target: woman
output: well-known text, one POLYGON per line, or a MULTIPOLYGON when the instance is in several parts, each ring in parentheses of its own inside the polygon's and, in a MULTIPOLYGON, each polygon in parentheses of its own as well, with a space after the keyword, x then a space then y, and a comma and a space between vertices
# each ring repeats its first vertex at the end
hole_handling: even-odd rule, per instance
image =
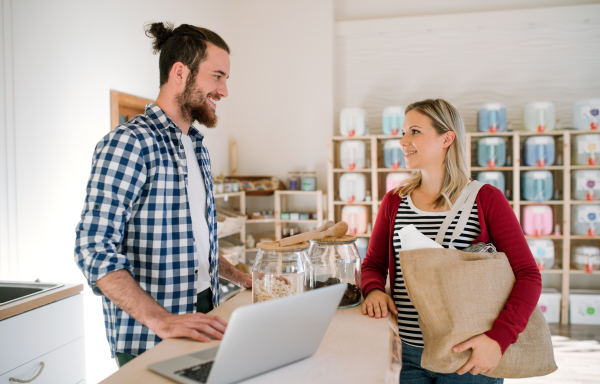
MULTIPOLYGON (((493 243, 499 251, 506 253, 516 279, 511 295, 490 331, 476 336, 454 347, 456 353, 472 348, 473 352, 468 362, 454 374, 436 374, 421 367, 423 339, 418 323, 418 314, 407 295, 398 255, 402 244, 395 232, 407 225, 414 224, 421 232, 434 240, 447 213, 469 181, 467 170, 465 144, 466 139, 464 124, 456 108, 446 101, 430 99, 408 105, 402 129, 403 136, 400 141, 406 162, 406 168, 414 170, 405 184, 386 194, 380 208, 362 269, 363 314, 374 318, 387 317, 387 310, 398 315, 399 334, 402 341, 402 367, 400 379, 401 384, 418 383, 502 383, 503 379, 489 378, 478 373, 491 373, 497 366, 503 354, 525 328, 541 294, 541 276, 526 241, 519 223, 503 193, 493 186, 485 185, 480 189, 465 228, 458 238, 451 244, 457 249, 463 249, 475 242, 493 243), (386 276, 389 270, 392 298, 385 293, 386 276)), ((443 247, 448 248, 452 232, 459 216, 459 212, 444 237, 443 247)))

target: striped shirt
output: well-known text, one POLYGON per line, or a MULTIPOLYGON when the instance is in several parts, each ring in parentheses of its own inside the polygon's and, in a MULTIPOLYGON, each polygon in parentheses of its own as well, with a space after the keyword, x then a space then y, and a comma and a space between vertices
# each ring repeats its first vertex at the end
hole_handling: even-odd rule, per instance
MULTIPOLYGON (((392 296, 398 311, 398 318, 399 334, 403 342, 418 347, 423 347, 423 337, 418 322, 418 313, 408 297, 398 256, 396 258, 396 274, 392 296)), ((414 206, 409 196, 404 196, 399 206, 395 221, 393 241, 394 250, 396 254, 403 249, 397 231, 412 223, 420 232, 434 240, 448 212, 428 212, 420 210, 414 206)), ((467 247, 481 234, 477 210, 477 205, 475 202, 464 230, 453 242, 454 247, 459 250, 467 247)), ((463 211, 459 211, 446 232, 442 246, 448 249, 451 236, 463 211)))

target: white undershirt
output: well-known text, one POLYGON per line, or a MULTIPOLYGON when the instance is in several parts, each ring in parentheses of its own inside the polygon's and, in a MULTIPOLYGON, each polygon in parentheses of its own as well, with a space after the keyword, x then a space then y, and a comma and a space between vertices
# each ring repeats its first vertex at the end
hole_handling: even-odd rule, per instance
POLYGON ((196 250, 195 256, 198 260, 198 284, 197 293, 200 293, 211 286, 209 271, 210 263, 209 257, 210 253, 209 228, 207 222, 206 197, 206 192, 204 180, 196 154, 195 155, 194 145, 190 137, 182 134, 181 138, 184 148, 186 159, 188 174, 188 180, 187 191, 191 214, 193 231, 195 240, 196 250))

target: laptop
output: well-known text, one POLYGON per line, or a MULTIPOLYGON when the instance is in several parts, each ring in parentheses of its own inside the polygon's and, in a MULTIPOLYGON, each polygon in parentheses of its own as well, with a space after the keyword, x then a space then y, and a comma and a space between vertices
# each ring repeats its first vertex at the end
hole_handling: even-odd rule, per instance
POLYGON ((148 369, 179 383, 190 384, 223 384, 237 382, 303 359, 315 353, 319 346, 347 287, 345 283, 308 291, 301 294, 240 307, 234 310, 230 318, 225 335, 219 346, 149 365, 148 369))

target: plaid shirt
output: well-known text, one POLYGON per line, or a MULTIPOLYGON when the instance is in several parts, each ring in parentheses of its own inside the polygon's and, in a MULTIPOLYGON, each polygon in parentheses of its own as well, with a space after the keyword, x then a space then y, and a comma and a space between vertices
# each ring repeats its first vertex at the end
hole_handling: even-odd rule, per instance
MULTIPOLYGON (((192 313, 196 310, 198 277, 198 261, 195 255, 195 242, 186 188, 188 181, 185 153, 180 138, 182 133, 173 121, 156 105, 148 103, 144 115, 139 115, 106 135, 96 146, 81 219, 76 229, 75 259, 95 294, 102 295, 95 282, 110 272, 121 269, 128 269, 140 286, 168 311, 174 314, 192 313)), ((103 296, 103 308, 106 330, 112 357, 117 352, 139 355, 161 341, 157 335, 103 296)), ((214 307, 219 303, 217 223, 209 154, 202 142, 204 136, 191 125, 189 131, 205 182, 207 215, 210 238, 210 275, 214 307)))

